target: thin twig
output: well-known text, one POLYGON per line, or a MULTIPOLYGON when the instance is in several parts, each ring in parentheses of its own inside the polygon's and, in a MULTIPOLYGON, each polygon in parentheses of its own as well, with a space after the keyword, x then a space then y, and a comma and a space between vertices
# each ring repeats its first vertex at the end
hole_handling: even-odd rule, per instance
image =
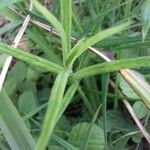
MULTIPOLYGON (((21 41, 23 35, 25 31, 27 26, 28 26, 30 20, 30 16, 28 15, 27 15, 18 33, 15 38, 15 39, 12 44, 12 47, 17 48, 20 42, 20 39, 21 41)), ((8 56, 5 60, 5 62, 3 66, 2 70, 0 74, 0 92, 2 88, 7 74, 9 68, 13 58, 12 56, 8 56)), ((32 10, 32 2, 30 2, 29 12, 30 11, 32 10)))
MULTIPOLYGON (((144 127, 145 128, 147 126, 150 115, 149 111, 148 113, 145 120, 144 127)), ((137 145, 135 149, 136 150, 138 150, 139 147, 141 142, 141 138, 143 137, 142 133, 140 136, 140 141, 137 145)))
POLYGON ((136 124, 142 133, 149 144, 150 144, 150 136, 147 131, 146 131, 144 127, 141 123, 140 121, 135 114, 129 102, 125 100, 123 100, 124 105, 125 105, 128 110, 130 114, 134 120, 136 124))

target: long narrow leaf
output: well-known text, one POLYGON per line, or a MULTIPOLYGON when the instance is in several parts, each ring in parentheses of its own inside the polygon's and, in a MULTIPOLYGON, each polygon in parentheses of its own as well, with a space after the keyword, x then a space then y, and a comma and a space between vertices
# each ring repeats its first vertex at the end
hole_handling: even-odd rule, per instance
POLYGON ((105 145, 105 149, 107 150, 107 128, 106 130, 107 127, 107 123, 106 125, 107 122, 106 121, 107 117, 106 119, 107 115, 106 117, 107 105, 107 96, 108 92, 109 80, 109 73, 105 73, 107 74, 103 74, 102 77, 102 102, 103 116, 103 127, 104 131, 105 145))
POLYGON ((45 103, 41 105, 36 108, 24 116, 23 117, 22 119, 25 120, 30 118, 43 109, 47 106, 47 103, 45 103))
POLYGON ((119 60, 115 60, 110 62, 106 62, 90 66, 81 70, 77 71, 77 72, 72 74, 72 77, 77 80, 91 76, 100 74, 105 73, 117 71, 121 69, 128 68, 138 68, 143 67, 150 66, 150 56, 146 56, 148 57, 131 58, 119 60))
POLYGON ((0 28, 0 35, 4 34, 4 33, 9 31, 10 30, 14 29, 15 28, 22 23, 19 21, 14 21, 16 22, 11 22, 8 24, 7 24, 0 28))
POLYGON ((135 72, 131 70, 125 69, 127 70, 122 70, 121 73, 122 75, 129 84, 142 99, 143 101, 150 110, 150 85, 141 77, 135 72))
POLYGON ((78 87, 78 91, 80 95, 83 100, 83 102, 87 110, 91 117, 92 115, 93 117, 94 112, 94 108, 93 110, 92 106, 89 101, 87 97, 84 93, 81 87, 79 85, 78 87))
POLYGON ((0 3, 0 9, 2 9, 9 6, 13 5, 15 3, 23 1, 24 0, 1 0, 0 3))
POLYGON ((60 110, 58 115, 57 120, 59 120, 61 116, 62 115, 69 104, 77 90, 78 85, 79 84, 75 83, 71 85, 65 94, 63 98, 60 110))
POLYGON ((132 22, 126 22, 128 23, 124 23, 120 25, 118 25, 116 26, 100 32, 84 41, 82 38, 78 43, 77 42, 78 46, 75 45, 73 49, 70 52, 67 58, 67 65, 72 65, 73 63, 76 59, 77 58, 88 48, 93 45, 102 40, 108 37, 113 35, 114 34, 118 33, 126 29, 131 23, 132 22))
POLYGON ((71 32, 72 18, 72 10, 71 8, 72 0, 62 0, 60 1, 61 5, 61 21, 66 34, 67 42, 67 50, 70 50, 71 48, 71 32))
POLYGON ((45 8, 36 0, 32 0, 34 5, 41 14, 53 25, 60 34, 62 45, 62 47, 64 59, 65 61, 67 54, 67 40, 65 32, 63 27, 60 22, 56 19, 56 17, 45 8))
POLYGON ((39 57, 29 53, 25 52, 24 52, 21 50, 16 48, 12 48, 11 46, 1 43, 0 44, 0 51, 8 54, 20 60, 32 65, 37 67, 38 68, 43 70, 46 71, 57 73, 61 72, 63 69, 64 68, 60 66, 45 59, 43 59, 39 57))
POLYGON ((41 134, 39 138, 38 145, 37 149, 40 150, 44 150, 48 142, 49 138, 50 138, 56 123, 59 120, 57 120, 60 108, 61 108, 62 100, 64 93, 68 78, 71 72, 70 70, 66 70, 68 71, 64 71, 57 76, 51 92, 51 94, 48 105, 47 111, 45 116, 44 123, 43 125, 41 134))
POLYGON ((99 113, 101 106, 101 104, 96 111, 93 117, 91 122, 90 123, 86 131, 83 135, 83 141, 81 145, 80 146, 80 150, 87 150, 87 148, 91 134, 94 124, 95 123, 99 113))
POLYGON ((0 127, 3 133, 6 138, 8 143, 11 148, 11 149, 16 150, 32 150, 36 148, 36 144, 34 140, 29 131, 23 122, 23 121, 17 111, 13 104, 9 98, 7 94, 3 89, 0 94, 0 127))
POLYGON ((52 138, 63 146, 67 149, 70 150, 77 150, 79 149, 70 144, 66 141, 57 136, 58 135, 52 134, 52 138))
POLYGON ((47 40, 45 38, 45 34, 44 34, 34 27, 33 28, 29 28, 27 31, 27 36, 35 42, 38 46, 47 56, 48 60, 52 61, 53 62, 61 65, 62 63, 60 59, 57 54, 56 54, 52 48, 49 44, 47 40))

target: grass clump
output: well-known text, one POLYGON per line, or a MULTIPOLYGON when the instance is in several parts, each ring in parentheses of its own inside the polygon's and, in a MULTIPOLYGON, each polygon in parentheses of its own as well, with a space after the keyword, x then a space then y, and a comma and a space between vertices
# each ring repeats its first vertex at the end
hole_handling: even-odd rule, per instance
POLYGON ((30 3, 26 1, 14 1, 10 2, 10 7, 6 7, 6 2, 1 1, 2 5, 3 18, 7 17, 4 22, 3 28, 5 32, 2 32, 0 47, 1 54, 0 59, 2 68, 8 54, 14 58, 10 65, 4 85, 0 95, 0 127, 2 131, 0 142, 1 149, 27 149, 31 150, 58 149, 80 149, 84 150, 123 149, 138 149, 142 145, 147 146, 150 138, 147 132, 143 126, 139 126, 140 120, 148 128, 150 101, 149 80, 150 67, 149 44, 149 36, 148 32, 149 26, 143 26, 143 21, 141 11, 145 4, 138 1, 125 1, 119 0, 115 1, 109 0, 97 0, 93 1, 89 0, 60 0, 62 1, 54 0, 50 2, 44 1, 31 0, 30 3), (13 37, 17 34, 18 30, 24 35, 19 45, 15 47, 9 46, 13 37), (18 28, 24 18, 29 19, 24 31, 18 28), (8 30, 4 29, 7 25, 12 25, 8 30), (126 109, 131 113, 132 119, 126 109), (141 113, 138 112, 141 105, 141 113), (8 112, 3 108, 9 108, 8 112), (6 20, 11 20, 8 24, 6 20), (28 11, 28 4, 30 6, 28 11))

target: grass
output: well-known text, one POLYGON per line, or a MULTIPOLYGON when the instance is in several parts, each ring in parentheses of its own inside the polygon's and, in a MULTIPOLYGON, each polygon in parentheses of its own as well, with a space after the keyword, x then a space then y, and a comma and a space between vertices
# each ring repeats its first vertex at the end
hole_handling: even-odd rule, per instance
MULTIPOLYGON (((129 149, 135 149, 145 142, 142 138, 135 139, 141 131, 147 141, 146 146, 150 143, 148 131, 146 131, 145 127, 149 128, 149 120, 148 116, 150 107, 150 96, 149 75, 150 71, 149 32, 149 20, 145 16, 149 16, 149 0, 145 2, 126 0, 127 1, 118 0, 114 2, 110 0, 97 0, 93 1, 89 0, 60 0, 62 1, 54 0, 48 3, 44 0, 39 1, 35 0, 28 1, 14 1, 9 0, 0 2, 3 14, 3 18, 7 17, 10 22, 4 22, 4 25, 0 31, 3 35, 0 44, 0 52, 7 54, 13 57, 13 61, 9 67, 3 88, 0 94, 0 126, 2 133, 0 136, 0 148, 11 149, 41 150, 48 149, 87 149, 91 150, 116 149, 124 148, 129 149), (24 35, 21 41, 17 41, 19 44, 16 49, 11 46, 11 41, 17 34, 20 29, 24 35), (30 15, 30 22, 25 29, 25 33, 18 27, 27 15, 30 15), (131 113, 131 118, 127 112, 126 109, 131 113), (141 106, 140 115, 137 112, 141 106), (144 122, 145 126, 139 123, 140 121, 144 122), (135 110, 130 112, 129 107, 135 110), (7 3, 11 7, 5 7, 7 3), (24 96, 27 92, 28 96, 24 96)), ((2 67, 6 60, 4 54, 0 54, 0 62, 2 67)))

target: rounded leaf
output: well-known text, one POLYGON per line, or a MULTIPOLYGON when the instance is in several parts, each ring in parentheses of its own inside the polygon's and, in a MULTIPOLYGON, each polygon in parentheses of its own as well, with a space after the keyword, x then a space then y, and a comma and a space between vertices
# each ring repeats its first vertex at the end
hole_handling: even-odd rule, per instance
MULTIPOLYGON (((104 148, 104 132, 98 125, 94 124, 92 128, 91 135, 89 139, 89 144, 88 142, 87 150, 103 150, 104 148)), ((85 137, 83 137, 87 131, 89 127, 89 123, 80 123, 76 125, 72 128, 72 129, 69 135, 68 139, 69 143, 70 143, 77 147, 81 147, 80 146, 82 143, 85 137)))
POLYGON ((138 101, 134 103, 133 108, 134 111, 136 115, 139 119, 143 119, 145 116, 146 118, 146 116, 149 111, 145 104, 141 101, 138 101))
POLYGON ((24 114, 26 114, 33 110, 33 109, 37 107, 37 98, 33 91, 25 91, 24 93, 20 95, 18 102, 19 111, 24 114))
POLYGON ((140 98, 139 97, 130 86, 120 75, 119 82, 119 86, 121 89, 122 93, 126 96, 130 98, 136 99, 140 98))
POLYGON ((30 67, 28 67, 27 70, 27 79, 35 81, 39 78, 39 73, 37 71, 30 67))

